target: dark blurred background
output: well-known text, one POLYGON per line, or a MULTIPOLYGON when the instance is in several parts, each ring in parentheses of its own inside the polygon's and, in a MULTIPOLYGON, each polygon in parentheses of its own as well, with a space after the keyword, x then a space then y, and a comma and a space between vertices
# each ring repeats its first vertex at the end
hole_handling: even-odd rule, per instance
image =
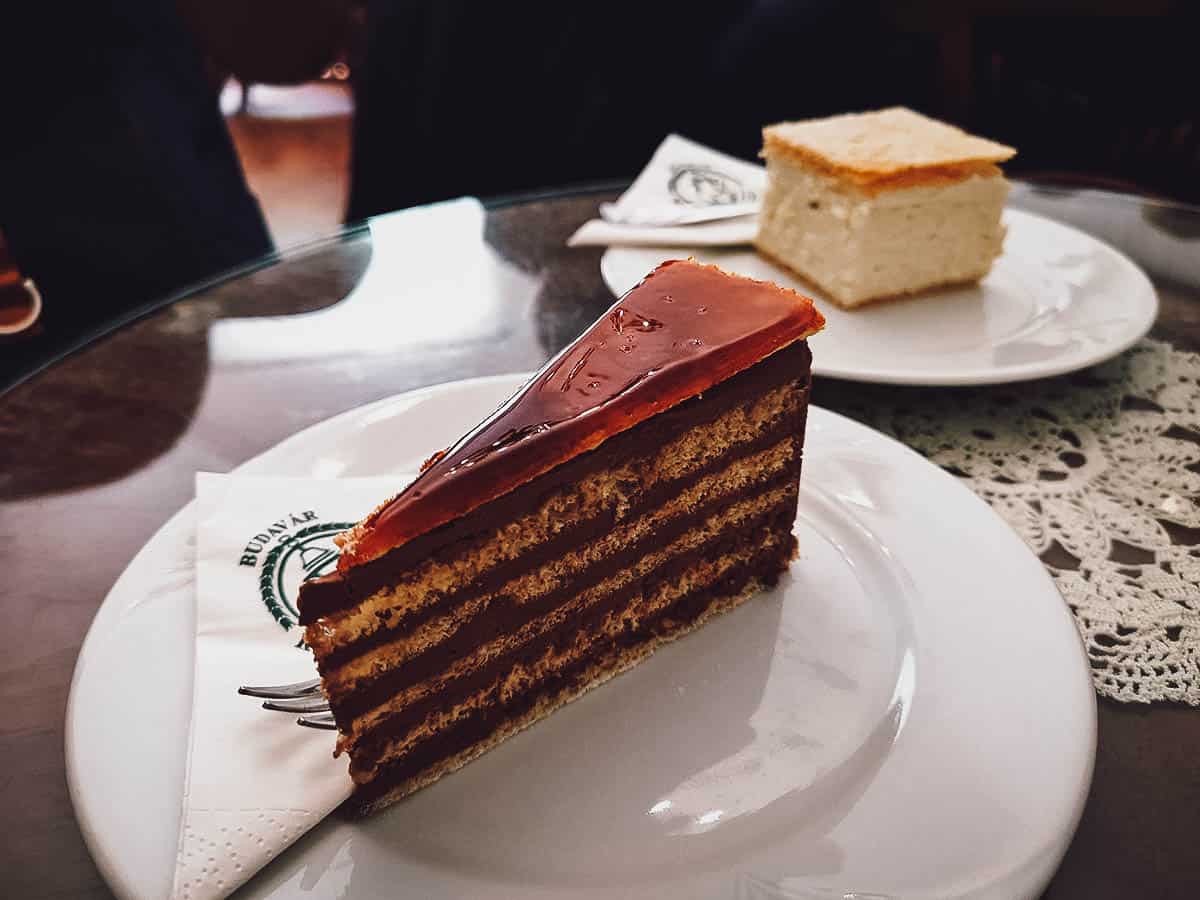
POLYGON ((0 338, 0 383, 112 322, 208 276, 369 215, 466 194, 488 196, 630 178, 666 134, 674 131, 748 159, 758 152, 760 127, 770 122, 903 104, 1019 148, 1010 174, 1060 185, 1106 187, 1200 203, 1200 103, 1196 89, 1197 19, 1193 4, 1163 0, 1072 2, 727 2, 699 4, 640 2, 495 4, 396 0, 125 0, 120 4, 24 4, 5 19, 6 90, 0 157, 0 291, 19 304, 17 271, 36 280, 46 301, 40 323, 19 337, 0 338))

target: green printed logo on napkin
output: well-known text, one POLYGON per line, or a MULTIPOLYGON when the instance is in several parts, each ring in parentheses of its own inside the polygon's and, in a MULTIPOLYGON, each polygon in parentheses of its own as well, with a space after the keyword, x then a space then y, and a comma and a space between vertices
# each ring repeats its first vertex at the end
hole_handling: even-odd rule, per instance
POLYGON ((272 523, 248 541, 240 556, 239 565, 257 567, 261 564, 259 587, 261 600, 279 625, 287 631, 297 624, 299 615, 295 602, 299 585, 304 581, 327 573, 334 568, 339 552, 333 540, 336 535, 354 526, 352 522, 319 522, 315 511, 292 513, 272 523))

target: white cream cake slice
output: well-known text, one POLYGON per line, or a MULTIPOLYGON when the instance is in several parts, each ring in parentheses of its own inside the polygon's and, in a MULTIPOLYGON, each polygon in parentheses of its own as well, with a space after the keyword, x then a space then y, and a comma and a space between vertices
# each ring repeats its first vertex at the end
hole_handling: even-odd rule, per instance
POLYGON ((844 308, 913 293, 932 287, 976 281, 986 275, 1002 248, 1005 231, 1000 218, 1010 186, 996 164, 1012 157, 1016 150, 900 107, 881 111, 778 124, 764 129, 764 150, 769 180, 755 243, 760 252, 797 273, 844 308))

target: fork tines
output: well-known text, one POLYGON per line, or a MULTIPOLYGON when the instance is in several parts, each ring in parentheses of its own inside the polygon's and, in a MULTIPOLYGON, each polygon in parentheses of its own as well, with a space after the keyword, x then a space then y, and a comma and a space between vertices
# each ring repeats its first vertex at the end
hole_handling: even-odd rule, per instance
POLYGON ((238 694, 264 699, 263 707, 268 710, 303 714, 298 717, 296 721, 301 726, 325 730, 336 730, 336 723, 330 709, 328 701, 322 693, 320 679, 314 679, 297 683, 273 686, 241 686, 238 690, 238 694))
POLYGON ((241 686, 238 690, 238 694, 268 699, 294 699, 320 693, 321 687, 320 678, 306 681, 276 686, 241 686))

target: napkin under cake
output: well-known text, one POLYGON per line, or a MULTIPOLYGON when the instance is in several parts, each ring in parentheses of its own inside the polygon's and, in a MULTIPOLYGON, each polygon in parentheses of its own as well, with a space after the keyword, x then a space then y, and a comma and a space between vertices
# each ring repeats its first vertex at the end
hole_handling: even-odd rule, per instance
POLYGON ((1012 157, 1016 151, 901 107, 875 112, 780 124, 764 128, 764 147, 769 183, 764 199, 756 245, 763 254, 789 267, 845 308, 941 285, 975 281, 987 274, 1005 238, 1000 216, 1010 187, 996 164, 1012 157))
POLYGON ((338 571, 301 587, 300 610, 357 788, 351 803, 364 814, 382 807, 452 771, 568 701, 638 662, 653 650, 776 581, 795 554, 794 522, 809 390, 810 353, 805 339, 824 324, 809 300, 793 292, 687 261, 664 263, 538 373, 495 413, 444 452, 434 456, 411 485, 344 535, 338 571))

